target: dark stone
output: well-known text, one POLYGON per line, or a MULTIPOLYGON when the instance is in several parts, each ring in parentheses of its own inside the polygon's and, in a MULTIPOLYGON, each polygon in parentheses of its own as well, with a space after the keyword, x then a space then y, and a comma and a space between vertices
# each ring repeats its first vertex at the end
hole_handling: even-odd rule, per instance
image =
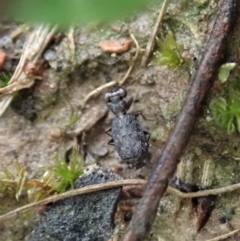
POLYGON ((192 192, 196 192, 200 190, 200 189, 197 185, 193 184, 187 183, 182 182, 179 178, 176 178, 173 185, 174 187, 182 192, 187 193, 192 192))
MULTIPOLYGON (((114 215, 119 197, 121 193, 121 187, 72 197, 54 203, 50 210, 43 215, 33 231, 30 235, 28 241, 106 241, 112 237, 114 226, 114 215)), ((78 188, 90 185, 108 182, 121 179, 122 178, 110 171, 97 167, 96 166, 94 172, 92 170, 78 179, 75 183, 75 188, 78 188)))

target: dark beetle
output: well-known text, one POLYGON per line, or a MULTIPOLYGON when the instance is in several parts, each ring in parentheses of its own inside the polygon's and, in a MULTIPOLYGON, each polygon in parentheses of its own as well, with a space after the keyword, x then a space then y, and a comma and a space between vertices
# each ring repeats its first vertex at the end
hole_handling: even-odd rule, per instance
POLYGON ((127 95, 126 90, 118 86, 114 86, 110 91, 105 94, 105 100, 107 101, 108 109, 112 111, 116 116, 113 121, 111 127, 106 130, 107 134, 110 130, 112 133, 112 138, 109 142, 109 144, 114 145, 121 159, 131 166, 137 168, 142 166, 146 160, 150 158, 150 154, 148 151, 148 146, 149 132, 143 131, 137 119, 137 115, 126 113, 126 112, 130 107, 132 103, 132 98, 128 101, 123 100, 127 95))

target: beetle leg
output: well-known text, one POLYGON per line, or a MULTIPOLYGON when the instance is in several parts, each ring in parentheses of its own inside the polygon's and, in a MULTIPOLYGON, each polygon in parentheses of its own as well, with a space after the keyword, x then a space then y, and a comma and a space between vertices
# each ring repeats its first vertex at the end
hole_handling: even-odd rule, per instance
POLYGON ((132 96, 126 103, 126 111, 129 109, 133 101, 133 100, 132 96))
POLYGON ((110 145, 116 146, 115 145, 113 139, 112 139, 107 143, 110 145))
POLYGON ((139 113, 135 114, 136 117, 140 116, 138 115, 143 116, 141 117, 145 120, 147 120, 146 117, 141 113, 143 112, 137 112, 139 113))
POLYGON ((135 117, 138 117, 140 114, 144 120, 151 121, 155 121, 152 119, 148 119, 141 113, 143 112, 137 112, 139 113, 135 114, 135 117))
POLYGON ((145 131, 143 131, 146 138, 147 138, 147 141, 148 143, 150 138, 151 134, 152 133, 148 133, 150 132, 143 130, 145 131))
MULTIPOLYGON (((110 127, 106 129, 105 132, 105 133, 111 137, 113 136, 109 133, 112 129, 111 127, 110 127)), ((107 143, 110 145, 116 146, 115 145, 113 139, 112 139, 107 143)))
POLYGON ((107 103, 108 110, 112 111, 113 112, 114 112, 112 107, 111 103, 107 103))
POLYGON ((111 137, 113 136, 108 132, 111 132, 112 128, 110 127, 106 129, 105 132, 105 133, 111 137))

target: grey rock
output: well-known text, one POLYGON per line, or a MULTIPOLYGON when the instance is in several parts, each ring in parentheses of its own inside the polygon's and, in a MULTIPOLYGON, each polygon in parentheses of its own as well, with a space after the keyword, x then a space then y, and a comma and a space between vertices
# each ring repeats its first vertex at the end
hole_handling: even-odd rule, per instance
MULTIPOLYGON (((78 196, 71 197, 57 202, 53 204, 50 210, 43 215, 30 235, 27 241, 105 241, 112 237, 114 226, 114 221, 113 219, 119 197, 121 192, 121 187, 78 196)), ((108 170, 106 170, 97 167, 92 170, 89 170, 88 173, 79 178, 75 183, 75 188, 78 188, 94 184, 98 184, 121 179, 121 177, 108 170)))

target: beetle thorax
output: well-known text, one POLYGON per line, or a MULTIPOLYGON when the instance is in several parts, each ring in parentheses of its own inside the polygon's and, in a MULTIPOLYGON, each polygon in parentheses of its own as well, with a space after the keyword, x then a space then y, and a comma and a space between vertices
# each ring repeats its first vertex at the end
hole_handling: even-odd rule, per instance
POLYGON ((108 107, 114 114, 118 115, 125 114, 126 112, 126 102, 122 99, 117 96, 115 96, 111 98, 111 102, 109 104, 108 102, 108 107))

